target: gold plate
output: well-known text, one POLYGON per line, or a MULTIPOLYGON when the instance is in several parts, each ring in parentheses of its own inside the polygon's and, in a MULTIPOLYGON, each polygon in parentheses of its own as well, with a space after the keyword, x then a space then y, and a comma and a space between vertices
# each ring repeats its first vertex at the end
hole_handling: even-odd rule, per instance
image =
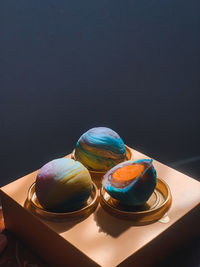
POLYGON ((119 218, 133 220, 139 224, 149 223, 158 220, 163 217, 170 207, 172 202, 172 198, 170 190, 168 185, 161 179, 157 177, 157 184, 155 189, 153 193, 149 199, 144 205, 140 206, 126 206, 119 203, 120 202, 114 199, 107 193, 103 187, 101 188, 100 193, 100 201, 101 205, 106 211, 115 216, 119 218))
MULTIPOLYGON (((93 181, 97 186, 99 189, 101 186, 101 181, 103 177, 107 171, 97 171, 90 169, 88 169, 90 173, 91 177, 93 181)), ((130 148, 126 145, 125 144, 126 150, 126 156, 125 161, 133 159, 133 154, 130 148)), ((75 155, 75 150, 73 150, 71 156, 72 159, 76 160, 75 155)))
POLYGON ((39 203, 35 193, 35 183, 33 183, 30 187, 28 191, 28 194, 27 199, 25 203, 25 207, 33 213, 45 219, 57 221, 69 220, 69 219, 73 220, 78 219, 82 219, 90 215, 96 208, 98 204, 98 191, 96 186, 93 182, 93 187, 92 192, 84 207, 82 207, 79 209, 74 211, 64 212, 51 212, 43 208, 42 207, 39 203))

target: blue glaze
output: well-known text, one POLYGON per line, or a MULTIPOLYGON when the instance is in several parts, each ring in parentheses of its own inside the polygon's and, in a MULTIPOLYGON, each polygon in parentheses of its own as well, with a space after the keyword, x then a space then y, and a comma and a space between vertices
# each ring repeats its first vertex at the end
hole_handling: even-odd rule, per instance
POLYGON ((110 129, 105 127, 97 127, 92 129, 91 129, 82 135, 78 141, 80 143, 84 143, 87 145, 91 145, 94 147, 107 150, 112 150, 114 153, 125 154, 126 151, 125 146, 123 141, 117 133, 110 129))
POLYGON ((108 128, 104 127, 97 127, 89 130, 80 137, 76 145, 75 152, 75 158, 79 161, 85 166, 89 169, 100 171, 105 171, 111 168, 121 162, 125 160, 126 152, 125 144, 118 134, 112 130, 108 128))

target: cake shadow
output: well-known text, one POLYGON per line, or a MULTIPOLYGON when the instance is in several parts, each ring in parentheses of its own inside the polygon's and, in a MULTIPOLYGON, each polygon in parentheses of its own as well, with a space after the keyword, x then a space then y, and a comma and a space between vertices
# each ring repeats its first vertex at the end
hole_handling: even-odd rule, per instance
POLYGON ((154 223, 155 221, 148 222, 144 222, 129 220, 121 219, 116 216, 111 215, 107 212, 100 206, 96 212, 94 214, 94 219, 96 223, 99 228, 99 232, 103 232, 115 238, 119 237, 120 235, 126 231, 131 227, 136 226, 142 226, 140 227, 154 223))
POLYGON ((66 232, 71 229, 77 224, 81 222, 87 218, 81 218, 79 219, 71 219, 60 221, 51 221, 49 220, 45 222, 48 224, 49 228, 50 227, 55 231, 60 234, 66 232))

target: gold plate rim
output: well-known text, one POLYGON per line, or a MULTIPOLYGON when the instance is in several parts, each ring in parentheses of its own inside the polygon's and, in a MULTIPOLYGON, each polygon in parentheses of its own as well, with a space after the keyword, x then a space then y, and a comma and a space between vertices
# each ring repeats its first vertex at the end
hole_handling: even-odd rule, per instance
POLYGON ((98 191, 97 187, 94 182, 92 182, 93 186, 92 192, 90 196, 92 198, 91 202, 80 209, 74 211, 64 212, 59 212, 59 213, 46 210, 41 207, 37 206, 32 199, 35 192, 35 182, 29 187, 28 191, 27 198, 25 205, 25 207, 35 214, 45 219, 56 220, 56 221, 60 219, 76 219, 81 218, 90 214, 95 210, 98 204, 98 191))
POLYGON ((105 190, 102 185, 100 192, 100 203, 102 207, 112 215, 125 219, 133 219, 137 221, 144 222, 149 222, 159 220, 169 209, 171 205, 172 201, 172 197, 170 189, 168 185, 163 179, 159 178, 157 178, 157 183, 156 188, 164 198, 164 201, 160 204, 149 210, 137 211, 129 211, 121 210, 111 205, 105 200, 104 196, 105 190))

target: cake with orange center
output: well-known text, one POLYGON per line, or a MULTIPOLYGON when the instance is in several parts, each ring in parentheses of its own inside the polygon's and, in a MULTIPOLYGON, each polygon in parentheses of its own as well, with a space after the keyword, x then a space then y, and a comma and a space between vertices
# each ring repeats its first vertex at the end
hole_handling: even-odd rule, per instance
POLYGON ((118 200, 122 204, 135 206, 142 205, 147 201, 153 192, 155 188, 157 180, 156 170, 153 165, 153 159, 140 159, 142 160, 132 161, 132 160, 121 163, 117 165, 108 171, 104 176, 102 183, 103 186, 110 196, 118 200))

